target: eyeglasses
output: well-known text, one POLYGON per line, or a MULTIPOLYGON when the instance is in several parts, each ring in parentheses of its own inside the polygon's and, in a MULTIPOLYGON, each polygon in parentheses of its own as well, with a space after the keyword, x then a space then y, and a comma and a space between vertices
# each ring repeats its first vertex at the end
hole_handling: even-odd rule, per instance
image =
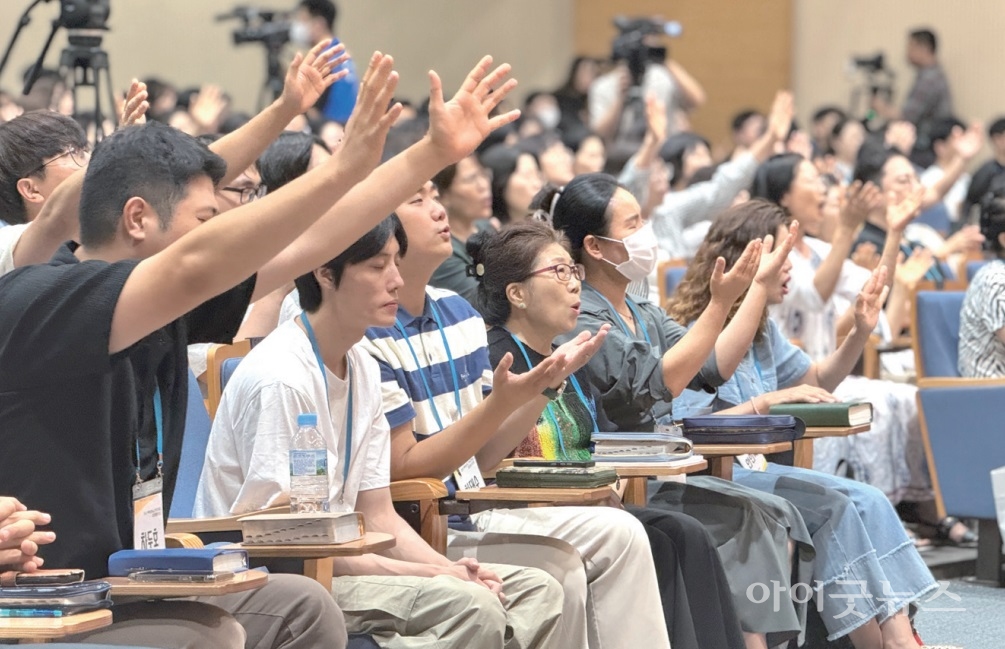
POLYGON ((221 191, 226 191, 240 194, 240 204, 246 204, 254 200, 259 199, 265 196, 268 190, 267 186, 263 184, 256 185, 258 186, 240 188, 236 187, 225 187, 221 188, 221 191))
POLYGON ((458 183, 466 185, 472 185, 483 179, 490 184, 491 184, 493 177, 492 171, 488 169, 482 169, 482 170, 474 172, 458 178, 458 183))
POLYGON ((86 166, 90 157, 90 153, 88 147, 71 147, 62 153, 36 167, 23 175, 22 177, 26 178, 35 175, 42 171, 51 164, 63 158, 69 156, 71 160, 78 168, 82 168, 86 166))
POLYGON ((529 274, 532 276, 553 271, 555 278, 562 283, 568 283, 573 277, 582 282, 585 278, 585 268, 579 264, 572 265, 560 263, 533 271, 529 274))

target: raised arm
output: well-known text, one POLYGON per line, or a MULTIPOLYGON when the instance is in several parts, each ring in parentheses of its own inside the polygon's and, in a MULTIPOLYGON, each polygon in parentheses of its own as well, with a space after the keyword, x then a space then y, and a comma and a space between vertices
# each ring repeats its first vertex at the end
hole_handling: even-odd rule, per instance
MULTIPOLYGON (((261 200, 236 208, 197 227, 158 253, 140 262, 128 277, 119 296, 112 320, 109 344, 110 353, 118 352, 249 277, 292 242, 376 165, 388 130, 400 112, 400 104, 386 110, 397 84, 392 58, 375 52, 363 83, 356 111, 347 125, 343 145, 329 161, 261 200)), ((374 226, 383 216, 356 215, 339 225, 345 246, 374 226)), ((142 199, 134 198, 126 202, 125 211, 144 209, 142 199)), ((303 63, 309 66, 314 64, 313 51, 303 63)))
POLYGON ((927 189, 921 204, 921 209, 925 210, 935 205, 943 199, 964 172, 967 166, 980 150, 983 144, 982 133, 983 129, 981 123, 973 123, 964 131, 957 127, 950 136, 955 155, 945 170, 943 177, 936 183, 927 189))
POLYGON ((441 169, 468 156, 491 131, 516 119, 520 112, 513 111, 494 117, 488 115, 517 84, 513 79, 506 80, 511 67, 505 63, 492 71, 492 59, 486 55, 469 74, 460 89, 449 102, 444 102, 441 81, 435 72, 430 71, 430 130, 422 140, 379 167, 340 201, 334 204, 322 218, 260 271, 253 299, 263 296, 287 282, 326 263, 395 209, 441 169))
POLYGON ((699 107, 705 104, 707 98, 704 90, 700 83, 678 62, 674 59, 669 59, 666 63, 667 69, 676 82, 684 100, 683 107, 687 110, 699 107))
MULTIPOLYGON (((762 246, 760 238, 749 243, 740 258, 728 273, 724 273, 725 261, 721 256, 717 261, 711 279, 711 301, 694 324, 680 340, 664 353, 662 360, 665 385, 674 397, 679 396, 701 369, 709 355, 715 348, 724 323, 733 304, 750 285, 758 269, 762 246)), ((725 363, 732 366, 731 374, 736 367, 731 356, 725 363)), ((723 361, 717 358, 718 365, 722 369, 723 361)), ((735 359, 737 365, 744 354, 735 359)))
POLYGON ((344 52, 344 45, 340 44, 329 50, 332 40, 326 40, 313 47, 306 56, 296 55, 288 68, 281 96, 240 128, 211 144, 209 148, 227 162, 227 171, 219 186, 225 186, 250 167, 265 150, 282 132, 293 118, 307 111, 318 99, 329 86, 346 75, 348 70, 333 71, 349 57, 344 52))
MULTIPOLYGON (((843 264, 850 254, 859 229, 865 221, 870 211, 882 208, 882 193, 873 183, 856 181, 847 190, 845 202, 841 209, 838 224, 832 238, 830 251, 815 272, 813 284, 822 302, 827 302, 832 296, 840 278, 843 264)), ((890 238, 899 241, 899 236, 890 238)))

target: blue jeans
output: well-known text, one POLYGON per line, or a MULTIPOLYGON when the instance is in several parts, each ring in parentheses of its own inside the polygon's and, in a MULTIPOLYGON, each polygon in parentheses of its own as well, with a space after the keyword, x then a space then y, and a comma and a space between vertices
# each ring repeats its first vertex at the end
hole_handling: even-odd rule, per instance
POLYGON ((766 472, 757 472, 734 466, 734 482, 783 497, 798 508, 811 535, 815 549, 813 590, 817 606, 828 631, 828 640, 832 641, 847 634, 874 618, 881 623, 937 587, 936 582, 907 535, 892 505, 881 491, 869 485, 806 469, 770 464, 766 472))

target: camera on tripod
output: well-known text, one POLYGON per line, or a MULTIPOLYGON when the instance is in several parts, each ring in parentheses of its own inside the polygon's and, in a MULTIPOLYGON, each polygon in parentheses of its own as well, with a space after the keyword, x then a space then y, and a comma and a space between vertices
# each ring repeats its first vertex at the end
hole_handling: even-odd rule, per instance
POLYGON ((235 45, 250 43, 261 43, 268 47, 280 48, 290 41, 290 23, 287 12, 280 12, 246 6, 238 6, 229 12, 215 16, 217 21, 224 21, 238 18, 243 24, 232 32, 233 41, 235 45))
POLYGON ((852 90, 850 100, 850 114, 858 114, 865 118, 872 114, 869 104, 872 98, 879 98, 887 102, 891 102, 894 94, 894 83, 895 73, 886 64, 884 52, 879 52, 871 56, 852 56, 848 63, 848 71, 850 75, 862 74, 862 79, 852 90), (865 101, 866 93, 870 99, 865 101))
POLYGON ((647 45, 647 37, 657 35, 665 35, 678 38, 682 33, 683 29, 680 23, 675 21, 663 21, 658 19, 645 17, 639 18, 630 18, 618 15, 612 22, 620 33, 612 43, 612 61, 626 61, 631 77, 633 87, 641 86, 646 68, 651 63, 663 64, 668 54, 666 47, 647 45))

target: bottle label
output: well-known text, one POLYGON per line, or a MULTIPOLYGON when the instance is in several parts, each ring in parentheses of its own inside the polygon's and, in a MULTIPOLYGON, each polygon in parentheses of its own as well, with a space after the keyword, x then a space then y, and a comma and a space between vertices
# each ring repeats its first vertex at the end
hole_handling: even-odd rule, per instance
POLYGON ((327 451, 322 449, 312 449, 310 450, 292 450, 289 452, 290 462, 290 476, 327 476, 327 451))

